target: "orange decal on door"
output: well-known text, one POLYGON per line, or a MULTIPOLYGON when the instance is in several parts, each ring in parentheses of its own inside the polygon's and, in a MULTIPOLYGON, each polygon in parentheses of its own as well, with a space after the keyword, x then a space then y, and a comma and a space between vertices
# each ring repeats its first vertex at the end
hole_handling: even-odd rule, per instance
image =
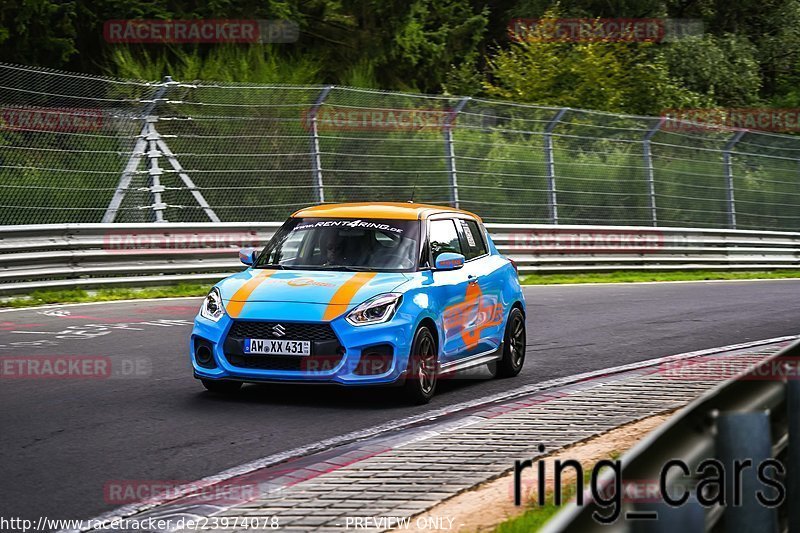
POLYGON ((501 303, 495 303, 494 297, 484 296, 478 284, 468 284, 464 300, 446 308, 443 315, 445 335, 454 330, 459 333, 467 349, 475 348, 478 344, 482 333, 485 329, 502 323, 503 315, 503 308, 501 303))

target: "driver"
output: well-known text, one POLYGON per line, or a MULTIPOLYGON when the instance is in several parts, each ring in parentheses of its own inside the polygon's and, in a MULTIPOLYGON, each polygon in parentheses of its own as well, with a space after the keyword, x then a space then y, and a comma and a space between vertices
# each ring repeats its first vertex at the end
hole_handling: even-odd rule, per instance
POLYGON ((343 239, 339 237, 338 232, 334 231, 330 231, 325 234, 322 239, 321 246, 322 255, 324 260, 323 266, 340 265, 345 262, 344 251, 344 244, 343 239))

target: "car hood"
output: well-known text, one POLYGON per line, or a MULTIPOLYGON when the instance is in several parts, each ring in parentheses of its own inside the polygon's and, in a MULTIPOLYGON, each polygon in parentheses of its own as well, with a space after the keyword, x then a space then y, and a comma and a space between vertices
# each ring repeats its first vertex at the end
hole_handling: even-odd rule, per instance
POLYGON ((348 308, 381 293, 391 292, 410 278, 402 273, 298 270, 248 269, 222 281, 217 285, 227 310, 235 318, 246 304, 262 302, 322 304, 332 308, 330 314, 337 316, 348 308))

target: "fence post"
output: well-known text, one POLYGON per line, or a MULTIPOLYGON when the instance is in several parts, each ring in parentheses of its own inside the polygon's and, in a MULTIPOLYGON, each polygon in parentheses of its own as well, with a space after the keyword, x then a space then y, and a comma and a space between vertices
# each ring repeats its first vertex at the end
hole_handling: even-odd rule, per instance
POLYGON ((652 157, 651 144, 651 138, 659 131, 664 121, 663 117, 657 124, 647 131, 643 139, 643 150, 644 164, 647 175, 648 187, 652 226, 657 226, 657 205, 655 189, 654 169, 652 157))
POLYGON ((545 168, 547 183, 547 196, 548 216, 551 224, 558 224, 558 210, 556 186, 552 134, 554 129, 563 116, 569 109, 565 107, 560 109, 552 120, 546 125, 544 133, 545 168))
POLYGON ((772 457, 772 441, 769 412, 764 411, 759 412, 733 412, 720 414, 717 420, 717 431, 716 441, 717 457, 724 469, 726 504, 723 516, 725 533, 775 533, 778 529, 776 509, 764 506, 755 498, 758 491, 773 496, 763 483, 759 480, 757 473, 758 467, 762 462, 772 457), (752 467, 742 470, 738 475, 734 468, 734 461, 750 460, 752 467), (740 506, 734 503, 734 487, 741 496, 740 506))
POLYGON ((149 187, 153 200, 152 208, 154 212, 155 222, 167 222, 164 216, 164 212, 167 206, 162 199, 161 193, 165 191, 165 187, 161 183, 161 176, 164 170, 160 168, 159 159, 162 154, 158 148, 158 141, 160 137, 154 127, 154 123, 158 119, 155 117, 147 117, 148 132, 147 134, 149 167, 148 172, 150 179, 149 187))
POLYGON ((103 224, 113 222, 121 206, 127 191, 144 155, 149 143, 148 139, 151 129, 151 117, 159 101, 163 99, 168 87, 175 83, 170 76, 165 76, 151 100, 146 102, 139 119, 143 119, 143 125, 132 152, 131 156, 126 164, 113 196, 102 219, 103 224))
POLYGON ((318 96, 308 115, 310 122, 312 136, 311 143, 312 170, 317 203, 324 203, 325 201, 323 176, 322 172, 318 125, 317 120, 317 114, 319 109, 334 86, 332 85, 326 85, 318 96))
POLYGON ((742 137, 749 130, 739 130, 727 143, 724 148, 723 155, 723 160, 726 178, 728 215, 728 225, 730 229, 736 229, 737 225, 736 220, 733 169, 731 152, 742 137))
MULTIPOLYGON (((788 426, 787 469, 787 502, 800 502, 800 382, 795 378, 789 377, 786 384, 787 394, 787 422, 788 426)), ((789 531, 800 531, 800 505, 787 505, 789 531)))
POLYGON ((445 153, 448 173, 450 181, 451 199, 450 203, 453 207, 458 208, 460 203, 458 191, 458 185, 454 147, 454 143, 452 131, 454 122, 459 112, 461 112, 470 98, 465 96, 458 102, 454 108, 445 115, 444 124, 445 153))

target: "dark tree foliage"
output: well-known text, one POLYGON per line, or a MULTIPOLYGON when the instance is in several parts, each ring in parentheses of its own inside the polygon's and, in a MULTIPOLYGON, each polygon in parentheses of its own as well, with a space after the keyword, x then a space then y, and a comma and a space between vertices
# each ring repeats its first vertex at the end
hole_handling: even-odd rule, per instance
POLYGON ((541 61, 563 57, 564 69, 577 68, 586 83, 598 83, 590 63, 600 57, 616 69, 636 68, 643 76, 629 75, 607 87, 613 94, 607 109, 650 113, 657 105, 796 105, 800 100, 800 0, 560 0, 498 0, 493 2, 472 0, 212 0, 204 3, 182 0, 7 0, 0 4, 0 61, 51 67, 93 73, 153 75, 155 70, 212 74, 226 79, 276 80, 292 71, 291 81, 358 85, 384 89, 490 95, 557 104, 576 105, 576 95, 586 94, 588 100, 577 105, 605 107, 593 97, 592 87, 558 90, 558 83, 548 87, 543 79, 530 86, 544 94, 526 92, 526 82, 515 79, 514 69, 543 67, 541 61), (597 18, 653 18, 694 19, 702 21, 705 34, 677 42, 640 47, 610 43, 587 50, 572 42, 554 48, 550 43, 521 45, 509 38, 508 23, 511 18, 540 18, 546 16, 597 18), (301 33, 297 43, 269 45, 143 44, 125 45, 105 43, 102 24, 109 19, 193 19, 197 18, 284 19, 298 23, 301 33), (250 75, 237 68, 201 68, 205 60, 220 66, 256 59, 259 65, 250 75), (659 96, 649 108, 647 101, 626 96, 642 94, 641 83, 656 83, 648 90, 659 96))

